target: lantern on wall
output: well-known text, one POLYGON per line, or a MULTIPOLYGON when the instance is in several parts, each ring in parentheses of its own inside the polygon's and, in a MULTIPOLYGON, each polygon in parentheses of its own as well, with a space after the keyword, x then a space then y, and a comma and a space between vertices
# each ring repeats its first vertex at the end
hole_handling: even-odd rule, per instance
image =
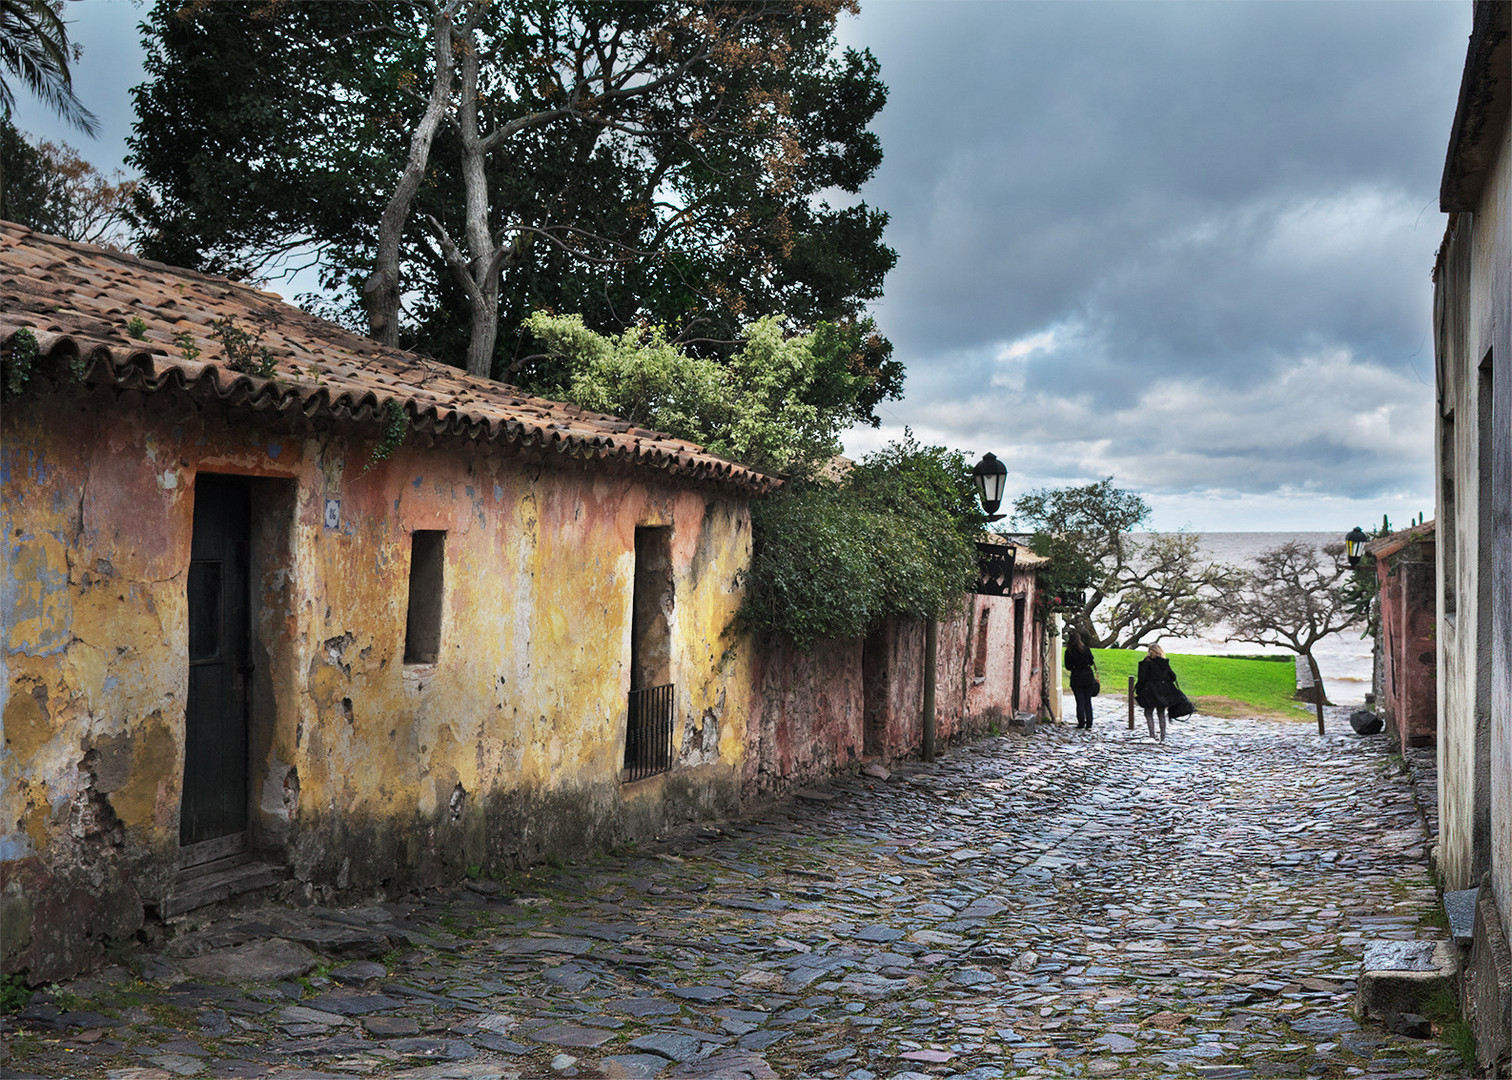
POLYGON ((982 507, 991 520, 1000 520, 1003 515, 996 514, 1001 502, 1006 480, 1007 468, 989 451, 973 469, 973 480, 978 490, 982 507))
POLYGON ((1344 538, 1347 559, 1351 567, 1358 565, 1364 546, 1370 538, 1360 527, 1356 525, 1344 538))

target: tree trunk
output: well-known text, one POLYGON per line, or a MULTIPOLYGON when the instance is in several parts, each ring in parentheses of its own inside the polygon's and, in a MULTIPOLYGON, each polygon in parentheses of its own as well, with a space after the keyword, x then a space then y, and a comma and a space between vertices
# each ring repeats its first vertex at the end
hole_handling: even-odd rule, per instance
POLYGON ((502 240, 496 244, 490 227, 488 186, 485 165, 485 151, 478 118, 479 59, 472 20, 463 28, 462 47, 461 97, 458 115, 461 146, 461 169, 465 195, 465 242, 469 259, 461 270, 470 280, 470 335, 465 368, 471 376, 491 378, 498 317, 499 268, 504 254, 502 240))
POLYGON ((1324 734, 1324 717, 1323 708, 1326 701, 1326 696, 1319 667, 1310 650, 1303 653, 1308 662, 1314 685, 1316 717, 1319 736, 1324 734))
POLYGON ((399 266, 402 236, 410 215, 411 204, 425 176, 431 143, 449 104, 454 66, 452 19, 462 0, 451 0, 435 10, 434 27, 436 71, 426 111, 412 135, 406 164, 380 222, 374 269, 362 286, 363 300, 367 312, 370 336, 382 344, 397 348, 399 341, 399 316, 401 297, 399 266))

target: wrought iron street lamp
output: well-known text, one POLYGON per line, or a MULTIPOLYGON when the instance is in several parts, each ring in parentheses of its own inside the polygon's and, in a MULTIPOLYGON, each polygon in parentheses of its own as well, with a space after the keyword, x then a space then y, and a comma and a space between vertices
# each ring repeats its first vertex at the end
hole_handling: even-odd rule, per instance
POLYGON ((998 514, 1006 481, 1007 468, 989 451, 973 469, 973 480, 978 490, 982 506, 991 521, 1001 520, 1004 515, 998 514))
POLYGON ((1351 568, 1358 565, 1364 546, 1371 538, 1357 525, 1344 538, 1347 558, 1351 568))

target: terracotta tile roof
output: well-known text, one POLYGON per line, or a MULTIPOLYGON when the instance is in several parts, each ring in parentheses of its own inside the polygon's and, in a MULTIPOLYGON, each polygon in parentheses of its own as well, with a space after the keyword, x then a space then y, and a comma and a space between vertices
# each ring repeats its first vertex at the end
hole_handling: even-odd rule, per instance
POLYGON ((766 493, 781 484, 779 479, 710 454, 694 444, 634 426, 624 420, 536 397, 507 384, 471 377, 454 367, 381 345, 314 316, 269 293, 229 281, 34 232, 0 220, 0 346, 25 327, 35 333, 41 355, 88 362, 88 379, 146 391, 180 388, 256 412, 298 409, 308 417, 382 422, 388 402, 398 402, 418 431, 660 470, 685 480, 766 493), (232 370, 210 323, 225 318, 261 337, 274 359, 273 379, 232 370), (134 338, 127 329, 134 317, 146 325, 142 338, 134 338), (187 350, 175 339, 187 333, 199 353, 187 350))
POLYGON ((1411 543, 1420 540, 1432 541, 1435 537, 1435 521, 1427 521, 1376 539, 1366 544, 1363 550, 1365 554, 1378 558, 1385 558, 1395 554, 1411 543))

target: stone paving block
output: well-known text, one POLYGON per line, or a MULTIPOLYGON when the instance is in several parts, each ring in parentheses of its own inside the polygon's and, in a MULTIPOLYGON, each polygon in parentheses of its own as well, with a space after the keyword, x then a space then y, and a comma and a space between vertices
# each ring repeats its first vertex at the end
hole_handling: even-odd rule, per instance
POLYGON ((641 1050, 677 1062, 687 1061, 698 1056, 702 1046, 701 1040, 692 1036, 674 1033, 657 1032, 631 1040, 626 1044, 635 1049, 641 1050))
POLYGON ((385 1080, 520 1080, 524 1073, 517 1067, 495 1063, 452 1063, 431 1065, 383 1073, 385 1080))
POLYGON ((610 1055, 600 1060, 599 1067, 605 1077, 609 1080, 648 1080, 656 1077, 670 1067, 669 1058, 648 1054, 633 1054, 631 1055, 610 1055))
POLYGON ((600 1046, 613 1039, 613 1033, 599 1028, 594 1028, 571 1024, 554 1024, 528 1032, 527 1037, 535 1041, 557 1046, 586 1048, 600 1046))
POLYGON ((477 1056, 476 1050, 465 1041, 458 1039, 432 1038, 401 1038, 390 1041, 385 1045, 390 1049, 407 1057, 417 1057, 439 1059, 450 1061, 465 1061, 477 1056))
POLYGON ((306 1000, 305 1006, 342 1016, 357 1016, 378 1012, 393 1010, 404 1006, 401 1000, 380 994, 363 994, 325 993, 306 1000))
POLYGON ((282 1009, 278 1015, 279 1024, 311 1024, 329 1027, 343 1025, 349 1022, 346 1018, 337 1014, 301 1005, 291 1005, 282 1009))
POLYGON ((373 961, 359 960, 338 967, 331 971, 331 977, 336 981, 345 985, 357 986, 370 985, 384 978, 387 972, 384 966, 373 961))
POLYGON ((667 1075, 674 1080, 777 1080, 783 1075, 774 1069, 760 1056, 739 1051, 723 1051, 708 1058, 674 1065, 667 1075))
POLYGON ((178 967, 191 977, 221 979, 237 983, 281 980, 300 977, 313 970, 319 962, 319 957, 302 945, 279 938, 251 942, 178 961, 178 967))
POLYGON ((370 1034, 379 1038, 393 1038, 419 1035, 420 1024, 412 1018, 391 1016, 365 1016, 362 1021, 363 1028, 370 1034))
POLYGON ((1450 927, 1451 936, 1456 944, 1464 948, 1472 946, 1476 905, 1479 892, 1478 887, 1466 890, 1447 891, 1443 894, 1442 902, 1450 927))
POLYGON ((513 956, 523 956, 544 953, 553 953, 577 956, 587 954, 593 946, 592 941, 583 938, 523 937, 499 942, 494 947, 498 953, 513 956))

